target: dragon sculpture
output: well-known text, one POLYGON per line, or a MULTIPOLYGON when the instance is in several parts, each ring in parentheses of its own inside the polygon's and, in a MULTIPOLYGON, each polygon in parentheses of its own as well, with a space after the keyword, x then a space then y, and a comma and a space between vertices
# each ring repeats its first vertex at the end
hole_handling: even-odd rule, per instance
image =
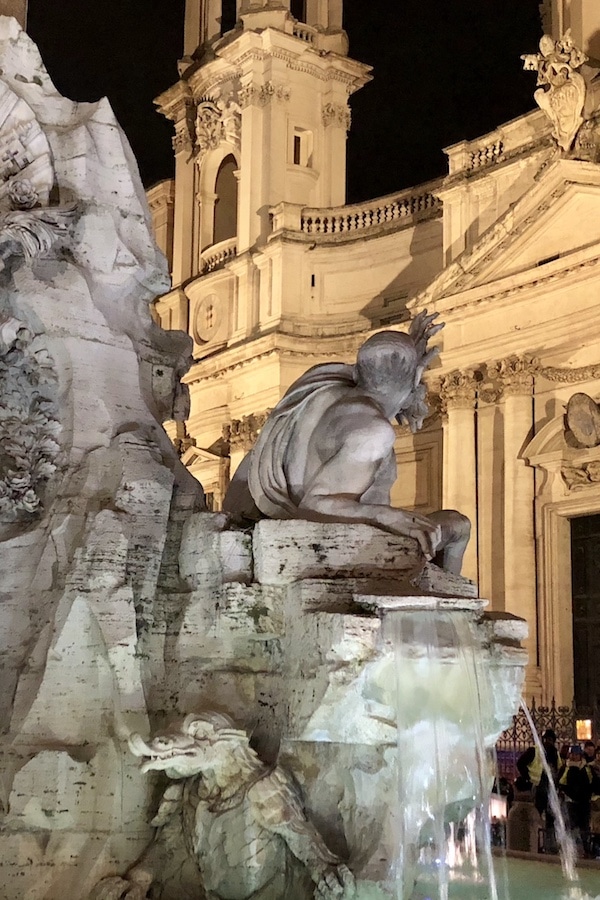
POLYGON ((251 747, 246 732, 236 728, 229 718, 217 713, 187 716, 177 730, 156 735, 148 744, 138 735, 130 736, 130 750, 142 760, 142 772, 161 770, 174 782, 167 786, 152 824, 157 828, 153 841, 123 879, 117 876, 103 879, 93 891, 89 900, 183 900, 187 898, 210 900, 305 900, 310 897, 326 900, 355 898, 354 877, 338 856, 331 852, 305 814, 299 790, 290 776, 279 766, 267 767, 251 747))

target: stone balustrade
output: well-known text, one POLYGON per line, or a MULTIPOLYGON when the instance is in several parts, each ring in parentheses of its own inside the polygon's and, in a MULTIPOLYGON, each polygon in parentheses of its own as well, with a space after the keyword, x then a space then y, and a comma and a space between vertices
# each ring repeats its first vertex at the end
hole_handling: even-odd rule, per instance
POLYGON ((220 268, 236 256, 237 250, 237 238, 234 237, 220 242, 209 247, 201 253, 201 274, 205 275, 215 270, 220 268))
POLYGON ((370 201, 362 203, 331 208, 303 208, 296 204, 282 203, 272 209, 274 233, 280 230, 298 231, 306 235, 319 235, 321 239, 360 236, 366 231, 386 225, 398 227, 411 224, 415 219, 428 218, 439 213, 443 205, 434 193, 441 182, 435 181, 422 186, 419 191, 407 190, 370 201))
POLYGON ((308 43, 314 43, 317 31, 312 27, 301 22, 294 23, 293 32, 294 36, 308 43))
POLYGON ((472 169, 476 169, 490 164, 499 161, 504 153, 504 142, 501 140, 497 140, 480 146, 470 152, 470 158, 468 162, 467 168, 472 169))

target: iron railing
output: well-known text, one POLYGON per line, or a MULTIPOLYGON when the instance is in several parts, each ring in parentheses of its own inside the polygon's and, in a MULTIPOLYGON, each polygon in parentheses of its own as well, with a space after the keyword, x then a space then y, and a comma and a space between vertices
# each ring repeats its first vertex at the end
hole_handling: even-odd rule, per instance
MULTIPOLYGON (((592 739, 596 743, 600 742, 600 708, 596 707, 593 711, 579 709, 573 704, 569 706, 559 706, 553 698, 549 706, 539 706, 532 699, 529 709, 534 725, 540 737, 546 729, 553 729, 557 736, 557 750, 563 745, 577 743, 577 720, 590 719, 592 723, 592 739)), ((514 717, 512 725, 501 735, 496 744, 499 775, 513 781, 517 773, 516 763, 519 757, 534 742, 526 714, 520 709, 514 717)))

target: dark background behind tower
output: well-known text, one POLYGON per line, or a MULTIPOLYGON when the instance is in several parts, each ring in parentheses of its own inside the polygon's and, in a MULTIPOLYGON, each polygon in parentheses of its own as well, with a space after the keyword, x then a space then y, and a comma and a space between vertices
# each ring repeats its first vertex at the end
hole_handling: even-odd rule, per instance
MULTIPOLYGON (((344 22, 350 38, 350 56, 373 66, 373 81, 352 97, 353 121, 348 148, 348 198, 350 202, 379 196, 444 174, 443 147, 465 138, 473 138, 534 107, 532 74, 522 72, 520 53, 536 51, 541 29, 537 0, 451 0, 402 0, 396 3, 389 0, 345 0, 344 22)), ((172 175, 171 125, 154 110, 152 99, 178 79, 176 64, 182 53, 184 0, 63 0, 59 3, 29 0, 28 31, 38 45, 57 89, 74 100, 92 100, 107 95, 134 148, 146 186, 172 175)))

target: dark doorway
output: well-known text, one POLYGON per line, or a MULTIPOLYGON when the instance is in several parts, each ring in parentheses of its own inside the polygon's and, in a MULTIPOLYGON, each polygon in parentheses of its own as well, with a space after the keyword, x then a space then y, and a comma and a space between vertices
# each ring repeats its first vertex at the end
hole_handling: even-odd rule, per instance
POLYGON ((572 595, 573 629, 574 685, 575 702, 578 712, 591 712, 600 702, 600 514, 571 519, 572 595))
POLYGON ((236 0, 222 0, 220 29, 221 35, 223 35, 235 28, 237 17, 236 4, 236 0))
POLYGON ((290 11, 293 17, 302 22, 306 22, 305 0, 291 0, 290 11))

